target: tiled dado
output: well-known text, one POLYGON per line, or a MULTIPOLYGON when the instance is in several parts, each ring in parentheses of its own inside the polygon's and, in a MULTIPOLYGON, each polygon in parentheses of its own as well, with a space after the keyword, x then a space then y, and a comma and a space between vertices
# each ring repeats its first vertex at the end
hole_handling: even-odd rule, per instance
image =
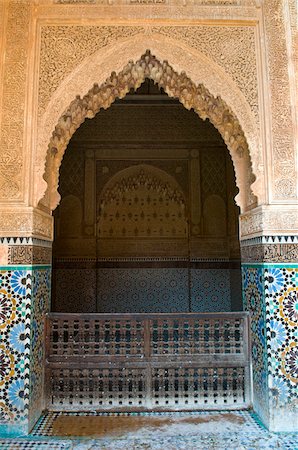
POLYGON ((5 247, 8 260, 6 264, 0 266, 0 432, 10 434, 26 434, 34 424, 41 412, 42 408, 43 356, 43 315, 49 310, 50 298, 50 281, 51 267, 49 263, 49 253, 51 249, 46 242, 35 242, 30 238, 3 238, 0 243, 2 248, 5 247), (36 261, 42 264, 37 265, 36 261))
POLYGON ((251 343, 253 374, 253 401, 254 409, 260 417, 263 422, 268 426, 269 420, 268 397, 268 370, 266 332, 266 310, 265 305, 262 272, 262 267, 252 267, 248 265, 242 265, 242 272, 243 300, 244 309, 250 312, 251 318, 251 343))
POLYGON ((265 266, 263 270, 265 299, 266 305, 266 328, 268 363, 269 409, 271 414, 270 421, 270 426, 273 430, 288 431, 297 431, 298 415, 298 298, 297 294, 298 290, 298 264, 292 264, 288 266, 275 265, 265 266))
MULTIPOLYGON (((269 254, 266 249, 271 246, 278 246, 279 263, 266 261, 258 262, 243 262, 242 267, 244 301, 246 309, 251 312, 251 319, 254 403, 255 409, 267 426, 273 431, 293 431, 297 429, 298 417, 298 300, 297 296, 298 286, 298 258, 293 262, 289 263, 281 260, 289 245, 293 254, 297 254, 298 246, 295 237, 290 244, 288 238, 282 242, 276 242, 279 237, 273 237, 270 242, 252 243, 259 248, 257 255, 269 254)), ((275 251, 269 253, 277 255, 275 251)))
POLYGON ((53 309, 58 312, 99 312, 103 313, 160 312, 183 312, 191 310, 193 312, 217 312, 241 309, 241 281, 240 264, 236 262, 222 261, 197 262, 177 261, 104 261, 66 261, 55 261, 53 269, 53 309))

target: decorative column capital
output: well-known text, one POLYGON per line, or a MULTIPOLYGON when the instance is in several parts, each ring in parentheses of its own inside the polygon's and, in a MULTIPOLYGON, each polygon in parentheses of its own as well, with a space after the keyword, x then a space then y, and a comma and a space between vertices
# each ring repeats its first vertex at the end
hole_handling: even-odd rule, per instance
POLYGON ((53 240, 53 217, 48 213, 39 209, 31 207, 22 207, 12 206, 10 207, 2 207, 0 210, 0 237, 30 237, 49 241, 53 240))
POLYGON ((298 236, 298 205, 262 205, 240 215, 240 239, 241 241, 258 237, 267 236, 298 236))

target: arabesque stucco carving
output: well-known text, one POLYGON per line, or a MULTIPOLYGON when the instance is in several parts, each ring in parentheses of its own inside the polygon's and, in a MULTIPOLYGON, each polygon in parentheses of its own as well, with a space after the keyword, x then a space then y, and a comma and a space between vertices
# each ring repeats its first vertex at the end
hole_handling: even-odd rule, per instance
POLYGON ((256 44, 255 28, 250 26, 227 27, 202 25, 198 27, 181 26, 179 27, 171 26, 153 27, 151 31, 162 35, 177 39, 177 41, 182 42, 199 51, 210 58, 218 64, 233 80, 246 99, 253 113, 256 123, 259 123, 259 108, 257 78, 256 56, 255 52, 256 44))
MULTIPOLYGON (((24 126, 26 79, 26 75, 28 52, 28 43, 30 12, 30 2, 27 0, 12 0, 7 6, 6 41, 5 58, 3 58, 3 85, 0 89, 0 110, 1 114, 0 129, 0 199, 9 200, 9 199, 18 200, 22 197, 23 156, 24 144, 24 126)), ((4 15, 4 9, 2 5, 2 11, 4 15)))
POLYGON ((271 114, 272 140, 272 182, 273 198, 282 200, 286 199, 297 198, 297 176, 295 154, 297 155, 297 149, 294 137, 295 135, 295 126, 294 121, 297 114, 297 104, 292 104, 291 100, 290 83, 289 75, 294 77, 294 74, 289 74, 288 57, 286 42, 284 7, 285 7, 283 0, 264 0, 265 23, 266 33, 268 73, 271 96, 270 100, 271 114))
POLYGON ((137 89, 145 79, 149 78, 162 87, 169 96, 177 98, 188 109, 192 108, 204 121, 207 117, 221 134, 230 152, 235 167, 236 181, 240 191, 237 197, 238 203, 243 210, 256 204, 256 199, 253 194, 250 187, 254 179, 247 142, 239 122, 223 100, 219 96, 215 98, 202 84, 196 85, 190 80, 184 72, 180 74, 174 71, 167 61, 159 62, 148 50, 136 63, 130 61, 124 69, 118 74, 114 73, 100 86, 96 83, 82 99, 79 95, 71 103, 69 107, 59 119, 51 138, 49 145, 46 164, 45 180, 49 183, 46 195, 50 208, 54 209, 59 202, 58 183, 59 169, 63 155, 68 143, 76 129, 81 125, 86 118, 92 118, 101 108, 107 109, 116 98, 123 98, 132 89, 137 89))
POLYGON ((253 112, 256 122, 259 120, 256 57, 255 50, 256 46, 255 27, 251 26, 212 26, 208 25, 192 26, 155 26, 151 27, 143 26, 93 26, 87 25, 51 26, 42 26, 41 33, 40 66, 39 79, 39 114, 44 111, 52 95, 63 80, 68 75, 88 56, 93 54, 98 50, 122 38, 128 38, 142 33, 157 34, 182 42, 195 49, 211 59, 230 76, 243 94, 253 112))
POLYGON ((144 32, 144 26, 127 27, 121 26, 76 26, 43 26, 41 32, 40 66, 39 81, 39 91, 38 100, 39 114, 42 114, 51 98, 54 93, 63 79, 68 75, 89 55, 117 40, 121 36, 129 37, 144 32))

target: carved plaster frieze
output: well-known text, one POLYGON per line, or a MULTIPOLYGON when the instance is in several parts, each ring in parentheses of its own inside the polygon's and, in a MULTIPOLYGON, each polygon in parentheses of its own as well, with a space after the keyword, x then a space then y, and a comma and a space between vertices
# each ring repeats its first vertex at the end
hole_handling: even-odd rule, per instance
POLYGON ((39 87, 38 106, 40 115, 44 111, 51 97, 63 79, 73 71, 87 56, 92 54, 120 38, 126 38, 146 31, 143 26, 131 26, 127 27, 121 26, 92 26, 88 25, 80 26, 74 25, 52 26, 48 25, 41 28, 41 37, 39 87))
POLYGON ((185 27, 181 26, 177 27, 171 26, 153 27, 151 31, 176 39, 194 48, 207 56, 217 63, 228 74, 229 74, 244 95, 254 115, 257 124, 259 121, 259 109, 258 98, 257 75, 255 26, 239 26, 235 27, 217 26, 202 26, 198 27, 185 27))
POLYGON ((287 235, 298 235, 298 210, 297 206, 287 207, 283 205, 277 206, 269 206, 259 207, 240 216, 240 236, 242 240, 257 236, 262 236, 275 234, 280 235, 280 234, 287 235))
POLYGON ((270 262, 293 263, 297 263, 298 259, 298 243, 288 244, 283 244, 277 243, 275 244, 266 244, 250 245, 243 247, 241 245, 241 258, 243 263, 250 262, 270 262))
POLYGON ((105 3, 104 0, 53 0, 53 3, 56 4, 89 4, 93 4, 100 3, 98 4, 105 3))
POLYGON ((22 208, 14 207, 16 208, 5 209, 1 209, 0 214, 0 237, 6 237, 14 236, 16 237, 29 236, 41 239, 52 240, 53 234, 52 230, 53 226, 53 220, 52 216, 40 210, 31 208, 22 208))
POLYGON ((295 162, 294 123, 293 118, 289 76, 288 57, 286 42, 285 17, 283 11, 283 0, 264 0, 264 8, 265 32, 267 51, 267 57, 269 80, 271 106, 271 118, 273 141, 272 167, 273 193, 274 199, 292 199, 297 197, 297 175, 295 169, 295 162))
POLYGON ((6 31, 5 57, 3 63, 3 84, 1 96, 2 110, 0 137, 0 198, 5 199, 12 199, 16 200, 22 197, 21 187, 23 170, 23 145, 26 81, 26 77, 28 53, 28 36, 30 16, 30 0, 11 0, 8 4, 6 31))
POLYGON ((175 27, 167 26, 159 27, 155 26, 146 31, 146 27, 100 26, 48 26, 42 26, 41 33, 40 67, 39 86, 39 114, 44 111, 53 93, 62 81, 83 59, 114 41, 146 32, 161 34, 189 45, 199 51, 219 65, 226 73, 230 75, 244 95, 254 114, 256 122, 258 122, 258 102, 256 56, 255 26, 207 26, 175 27))
POLYGON ((88 5, 107 4, 112 5, 116 3, 119 4, 129 5, 129 4, 152 5, 166 5, 164 4, 173 5, 179 5, 181 4, 185 6, 190 5, 218 6, 259 6, 260 0, 196 0, 192 1, 188 0, 138 0, 117 0, 116 2, 112 0, 52 0, 54 4, 63 5, 88 5))
POLYGON ((34 0, 39 3, 38 8, 39 19, 48 21, 52 20, 63 19, 67 16, 69 21, 73 20, 77 22, 84 14, 84 20, 94 21, 94 18, 102 19, 114 21, 118 19, 142 19, 147 22, 149 16, 154 10, 154 19, 165 19, 167 22, 169 18, 184 20, 205 20, 209 21, 220 20, 224 20, 229 23, 232 17, 240 22, 244 20, 255 24, 258 19, 258 12, 261 0, 237 0, 238 4, 225 4, 220 0, 209 0, 208 3, 200 3, 205 0, 94 0, 94 3, 65 3, 61 4, 55 3, 51 0, 34 0), (150 13, 148 14, 148 9, 150 9, 150 13))
POLYGON ((124 69, 118 74, 114 73, 101 85, 95 84, 83 98, 79 97, 72 101, 69 107, 60 118, 56 126, 49 144, 44 178, 48 184, 44 205, 48 200, 51 209, 55 208, 59 202, 58 183, 59 170, 63 155, 73 134, 86 118, 93 118, 100 109, 107 109, 116 98, 123 98, 132 89, 137 89, 148 77, 165 90, 168 95, 179 99, 186 109, 193 109, 204 121, 207 117, 222 136, 230 152, 235 168, 237 185, 240 191, 236 199, 243 211, 250 205, 254 205, 256 201, 250 187, 255 178, 252 172, 250 156, 247 142, 239 122, 226 104, 219 96, 215 98, 202 84, 196 85, 183 73, 176 73, 167 61, 160 62, 148 50, 137 62, 130 61, 124 69))
POLYGON ((23 264, 21 265, 28 264, 32 265, 39 264, 51 264, 52 258, 52 252, 51 248, 47 247, 22 245, 15 246, 8 246, 8 264, 23 264))

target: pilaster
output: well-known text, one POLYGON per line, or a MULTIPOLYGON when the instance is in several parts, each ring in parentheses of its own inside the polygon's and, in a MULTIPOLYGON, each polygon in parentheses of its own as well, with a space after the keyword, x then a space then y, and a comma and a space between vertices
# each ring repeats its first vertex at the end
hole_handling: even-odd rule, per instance
POLYGON ((293 431, 297 430, 298 410, 297 406, 298 360, 298 341, 297 336, 298 314, 297 292, 298 288, 298 235, 276 235, 274 236, 261 236, 241 241, 243 288, 243 298, 245 307, 251 314, 251 334, 252 348, 254 408, 265 425, 272 431, 293 431))
POLYGON ((0 408, 1 414, 0 431, 8 435, 19 435, 28 433, 40 415, 43 408, 44 333, 43 326, 44 314, 49 310, 50 300, 51 272, 51 242, 27 237, 8 237, 0 239, 0 252, 1 256, 0 275, 0 328, 1 332, 0 355, 0 368, 1 372, 0 391, 0 408))

